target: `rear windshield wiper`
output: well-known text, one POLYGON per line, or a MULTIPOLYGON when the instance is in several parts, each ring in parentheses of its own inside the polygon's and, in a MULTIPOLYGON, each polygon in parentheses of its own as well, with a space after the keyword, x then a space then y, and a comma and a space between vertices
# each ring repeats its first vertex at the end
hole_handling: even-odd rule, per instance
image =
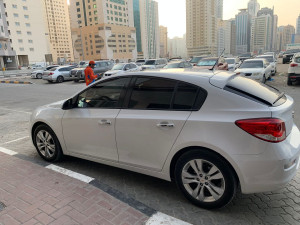
POLYGON ((284 96, 285 93, 283 91, 273 103, 273 105, 284 96))

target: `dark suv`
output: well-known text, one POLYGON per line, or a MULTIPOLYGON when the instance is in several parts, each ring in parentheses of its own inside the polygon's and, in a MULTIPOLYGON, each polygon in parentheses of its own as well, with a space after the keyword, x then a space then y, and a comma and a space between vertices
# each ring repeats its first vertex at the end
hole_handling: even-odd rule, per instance
POLYGON ((290 49, 292 50, 287 50, 283 55, 283 64, 290 63, 291 59, 293 58, 294 54, 300 52, 300 49, 290 49))
MULTIPOLYGON (((111 70, 114 64, 112 61, 95 61, 96 64, 93 70, 94 70, 94 74, 98 74, 98 77, 101 78, 106 71, 111 70)), ((81 80, 85 80, 85 76, 84 71, 85 69, 88 65, 88 63, 78 68, 76 68, 70 71, 70 77, 74 82, 78 82, 81 80)))

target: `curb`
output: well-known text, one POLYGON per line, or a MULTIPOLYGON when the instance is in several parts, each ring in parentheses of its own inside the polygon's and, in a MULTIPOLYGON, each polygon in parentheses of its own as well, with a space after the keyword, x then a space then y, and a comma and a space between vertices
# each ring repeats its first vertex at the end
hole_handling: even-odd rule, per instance
POLYGON ((32 82, 24 81, 10 81, 0 80, 0 83, 13 84, 34 84, 32 82))
POLYGON ((4 153, 35 164, 54 171, 65 175, 81 181, 91 185, 101 190, 135 209, 140 212, 149 217, 149 219, 144 223, 147 225, 191 225, 191 224, 181 220, 160 212, 132 198, 127 195, 96 179, 61 167, 55 165, 44 161, 38 160, 11 150, 1 147, 0 148, 0 152, 4 153))

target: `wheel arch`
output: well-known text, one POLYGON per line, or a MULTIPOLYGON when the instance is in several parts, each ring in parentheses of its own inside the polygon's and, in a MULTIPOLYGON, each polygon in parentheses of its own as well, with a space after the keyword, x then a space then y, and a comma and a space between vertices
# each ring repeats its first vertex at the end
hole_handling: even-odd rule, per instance
POLYGON ((34 143, 34 132, 37 127, 41 125, 44 125, 50 128, 53 132, 57 138, 58 141, 61 148, 62 153, 64 153, 64 149, 60 139, 59 138, 55 133, 51 126, 45 122, 41 121, 36 121, 38 122, 34 123, 31 129, 31 137, 33 145, 34 143))
POLYGON ((170 165, 170 169, 169 171, 171 180, 174 181, 174 175, 175 177, 174 171, 175 173, 175 167, 178 160, 182 155, 192 150, 207 151, 209 151, 217 155, 223 159, 229 166, 231 168, 234 175, 239 186, 241 183, 238 175, 233 165, 223 156, 219 153, 211 149, 205 147, 197 146, 189 146, 184 148, 183 148, 177 152, 176 153, 172 158, 170 165))

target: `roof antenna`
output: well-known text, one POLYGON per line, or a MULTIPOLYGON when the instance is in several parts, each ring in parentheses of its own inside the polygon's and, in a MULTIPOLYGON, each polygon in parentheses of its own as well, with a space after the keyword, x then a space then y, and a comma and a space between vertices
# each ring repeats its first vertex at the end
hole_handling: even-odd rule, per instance
POLYGON ((213 71, 215 67, 218 63, 220 58, 223 54, 225 50, 225 47, 222 52, 219 56, 216 62, 212 68, 208 70, 210 70, 213 71))

